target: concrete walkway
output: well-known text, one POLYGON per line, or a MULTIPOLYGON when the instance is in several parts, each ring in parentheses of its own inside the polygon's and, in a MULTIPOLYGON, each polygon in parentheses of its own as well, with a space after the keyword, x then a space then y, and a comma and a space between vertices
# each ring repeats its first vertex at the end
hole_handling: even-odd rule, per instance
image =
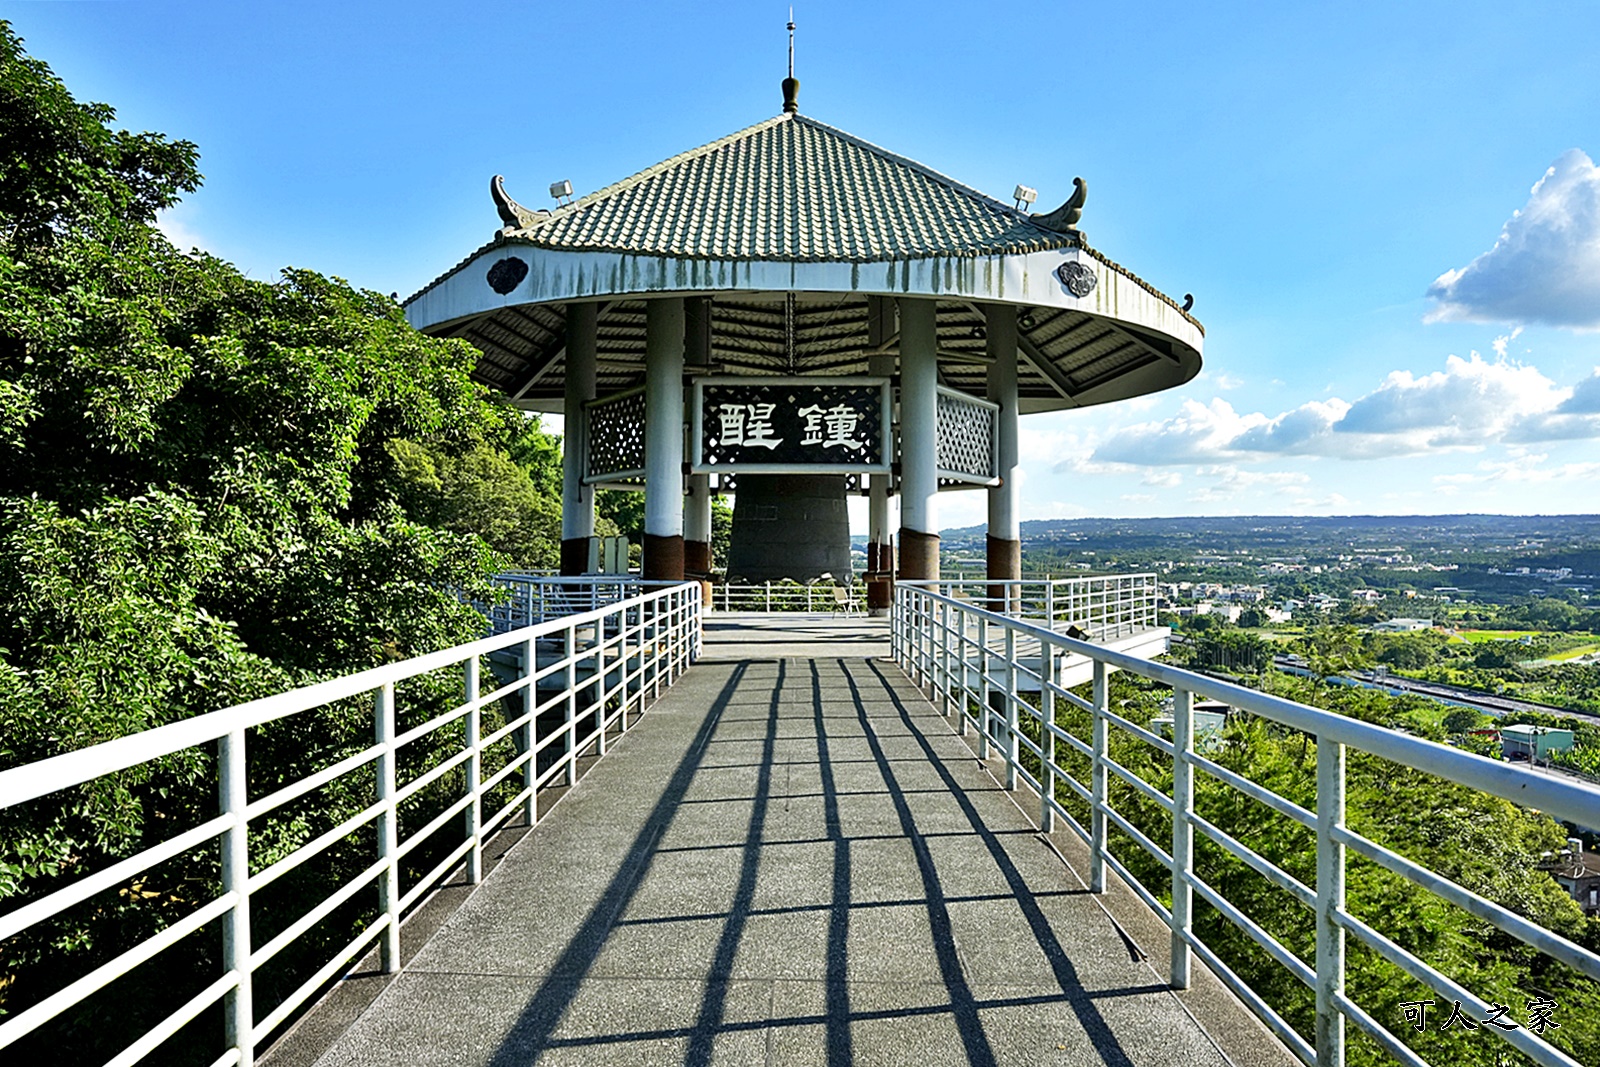
MULTIPOLYGON (((1111 1067, 1207 1067, 1229 1062, 1102 908, 895 665, 863 655, 777 659, 772 652, 812 643, 814 634, 756 632, 752 648, 712 615, 707 654, 486 878, 317 1062, 328 1065, 725 1064, 1090 1064, 1111 1067)), ((851 620, 864 647, 886 632, 881 620, 851 620)))

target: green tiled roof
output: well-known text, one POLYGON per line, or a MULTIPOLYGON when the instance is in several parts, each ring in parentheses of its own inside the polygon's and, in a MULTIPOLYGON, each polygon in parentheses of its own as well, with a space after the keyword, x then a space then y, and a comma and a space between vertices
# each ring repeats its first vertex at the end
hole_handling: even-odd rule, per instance
POLYGON ((784 115, 677 156, 579 200, 508 236, 547 248, 703 258, 834 262, 895 260, 935 256, 1014 254, 1079 245, 1079 238, 1044 228, 1017 210, 927 168, 825 124, 799 115, 784 115))

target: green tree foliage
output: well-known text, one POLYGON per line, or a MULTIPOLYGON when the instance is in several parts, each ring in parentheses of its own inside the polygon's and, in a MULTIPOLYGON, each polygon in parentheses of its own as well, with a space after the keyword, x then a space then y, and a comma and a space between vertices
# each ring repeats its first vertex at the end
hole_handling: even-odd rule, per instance
MULTIPOLYGON (((1361 752, 1348 755, 1346 821, 1352 830, 1588 948, 1600 945, 1600 921, 1590 920, 1537 864, 1540 853, 1560 846, 1566 831, 1548 816, 1361 752)), ((1347 909, 1475 993, 1513 1008, 1514 1017, 1526 1021, 1526 1002, 1537 995, 1557 1000, 1559 1029, 1545 1035, 1581 1063, 1600 1062, 1600 991, 1593 982, 1416 885, 1351 853, 1347 861, 1347 909)), ((1354 1000, 1431 1063, 1487 1067, 1519 1059, 1491 1036, 1438 1033, 1448 1002, 1423 1034, 1407 1026, 1400 1003, 1437 996, 1350 937, 1346 989, 1354 1000)), ((1249 715, 1233 712, 1210 759, 1310 811, 1316 808, 1316 742, 1300 733, 1249 715)), ((1308 887, 1316 885, 1316 847, 1309 829, 1207 774, 1195 775, 1198 814, 1308 887)), ((1314 961, 1315 933, 1311 911, 1202 833, 1196 840, 1197 875, 1309 966, 1314 961)), ((1312 992, 1204 899, 1195 900, 1194 930, 1225 962, 1309 1040, 1314 1029, 1312 992)), ((1323 706, 1379 725, 1421 729, 1419 701, 1353 687, 1321 686, 1313 679, 1268 674, 1274 694, 1323 706)), ((1111 730, 1109 756, 1158 790, 1171 793, 1171 759, 1123 730, 1111 730)), ((1156 843, 1171 840, 1171 817, 1147 797, 1112 774, 1108 785, 1111 805, 1156 843)), ((1116 713, 1140 723, 1160 714, 1163 687, 1120 673, 1111 678, 1110 703, 1116 713)), ((1109 835, 1112 852, 1164 902, 1170 901, 1170 872, 1114 825, 1109 835)), ((1359 1067, 1380 1067, 1394 1060, 1352 1026, 1348 1062, 1359 1067)), ((1087 743, 1091 731, 1087 712, 1057 700, 1056 721, 1087 743)), ((1088 760, 1073 748, 1057 745, 1058 764, 1086 784, 1088 760)), ((1090 811, 1078 795, 1062 784, 1056 796, 1083 826, 1090 811)))
POLYGON ((1259 673, 1269 667, 1272 661, 1272 646, 1258 635, 1231 629, 1206 631, 1196 639, 1194 649, 1194 662, 1201 666, 1236 673, 1259 673))
POLYGON ((1364 645, 1368 653, 1379 663, 1403 670, 1421 670, 1437 662, 1443 653, 1448 637, 1439 633, 1431 631, 1425 633, 1371 634, 1366 639, 1364 645))
POLYGON ((1477 648, 1473 657, 1474 666, 1484 669, 1502 669, 1514 667, 1522 657, 1518 654, 1526 652, 1513 642, 1495 641, 1482 644, 1477 648))
POLYGON ((1488 716, 1474 708, 1456 707, 1445 713, 1441 724, 1448 735, 1460 735, 1481 727, 1488 721, 1488 716))
POLYGON ((1316 627, 1296 643, 1296 649, 1305 659, 1308 667, 1319 684, 1332 677, 1365 667, 1370 663, 1370 656, 1363 644, 1360 632, 1352 625, 1316 627))
MULTIPOLYGON (((179 253, 154 226, 155 213, 199 185, 194 144, 110 129, 111 108, 78 103, 0 22, 0 767, 29 762, 312 681, 459 643, 482 633, 482 618, 461 596, 490 599, 489 577, 507 558, 537 564, 550 541, 549 439, 470 380, 475 353, 465 344, 419 336, 390 299, 305 270, 288 270, 278 283, 254 282, 214 257, 179 253)), ((204 819, 216 804, 211 752, 194 750, 0 814, 0 907, 16 906, 204 819)), ((176 917, 215 888, 215 850, 192 854, 0 947, 0 1011, 17 1012, 176 917)), ((28 1062, 99 1062, 193 993, 195 976, 219 974, 215 941, 193 936, 59 1022, 28 1062)), ((253 796, 370 738, 370 712, 341 707, 256 732, 253 796)), ((322 795, 325 809, 251 827, 262 858, 291 849, 365 801, 322 795)), ((261 901, 262 929, 278 928, 346 866, 369 862, 332 851, 327 867, 261 901)), ((215 1056, 199 1049, 162 1051, 167 1063, 215 1056)), ((292 952, 274 979, 293 978, 292 952)))
POLYGON ((394 439, 386 444, 386 452, 397 467, 406 513, 431 526, 480 536, 519 569, 550 569, 558 567, 561 525, 559 497, 540 492, 530 472, 505 452, 483 444, 459 453, 404 439, 394 439))
MULTIPOLYGON (((644 497, 642 493, 612 490, 602 490, 596 493, 597 521, 614 523, 616 534, 627 537, 634 546, 642 545, 644 534, 644 497)), ((712 498, 712 537, 713 567, 725 569, 731 536, 733 513, 725 498, 718 496, 712 498)))

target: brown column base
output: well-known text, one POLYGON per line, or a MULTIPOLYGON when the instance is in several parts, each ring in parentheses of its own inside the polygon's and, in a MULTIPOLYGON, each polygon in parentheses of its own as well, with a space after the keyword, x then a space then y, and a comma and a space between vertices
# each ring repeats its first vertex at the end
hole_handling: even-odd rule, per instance
POLYGON ((560 574, 564 576, 582 575, 587 571, 589 562, 590 538, 580 538, 562 539, 560 555, 560 574))
POLYGON ((875 542, 869 542, 867 546, 866 567, 867 574, 876 574, 879 570, 878 560, 879 550, 879 545, 875 542))
MULTIPOLYGON (((1020 541, 999 538, 989 535, 986 539, 986 577, 992 580, 1014 581, 1021 578, 1021 550, 1020 541)), ((1021 592, 1013 586, 1008 597, 1006 586, 992 585, 988 587, 988 610, 1002 612, 1008 611, 1008 601, 1015 602, 1021 592)))
POLYGON ((900 532, 900 556, 899 579, 904 580, 936 580, 939 576, 939 536, 903 527, 900 532))
POLYGON ((660 536, 645 533, 643 542, 642 577, 648 581, 662 581, 675 582, 685 580, 685 543, 682 535, 660 536))
POLYGON ((870 611, 876 613, 888 610, 892 605, 894 578, 890 573, 879 573, 867 576, 866 581, 867 605, 870 611))
POLYGON ((709 577, 712 571, 712 547, 710 542, 686 540, 683 542, 684 570, 686 575, 701 578, 709 577))

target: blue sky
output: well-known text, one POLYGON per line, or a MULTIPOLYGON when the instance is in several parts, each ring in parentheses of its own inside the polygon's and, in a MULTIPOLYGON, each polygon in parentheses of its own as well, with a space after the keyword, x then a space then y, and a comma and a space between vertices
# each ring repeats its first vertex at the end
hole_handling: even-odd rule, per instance
MULTIPOLYGON (((1170 294, 1192 293, 1208 332, 1203 376, 1183 388, 1127 404, 1023 419, 1024 516, 1600 511, 1600 154, 1600 3, 994 5, 803 2, 796 11, 801 110, 1004 198, 1018 181, 1039 188, 1039 207, 1055 207, 1081 174, 1091 186, 1082 226, 1096 247, 1170 294)), ((407 4, 124 3, 0 4, 32 54, 48 62, 80 99, 112 103, 122 124, 197 141, 206 185, 164 221, 180 245, 199 245, 266 279, 286 265, 309 267, 406 296, 483 242, 498 226, 486 179, 501 172, 513 196, 538 207, 550 181, 569 178, 580 194, 779 111, 787 6, 774 3, 407 4)), ((941 525, 980 521, 982 493, 945 494, 941 525)))

